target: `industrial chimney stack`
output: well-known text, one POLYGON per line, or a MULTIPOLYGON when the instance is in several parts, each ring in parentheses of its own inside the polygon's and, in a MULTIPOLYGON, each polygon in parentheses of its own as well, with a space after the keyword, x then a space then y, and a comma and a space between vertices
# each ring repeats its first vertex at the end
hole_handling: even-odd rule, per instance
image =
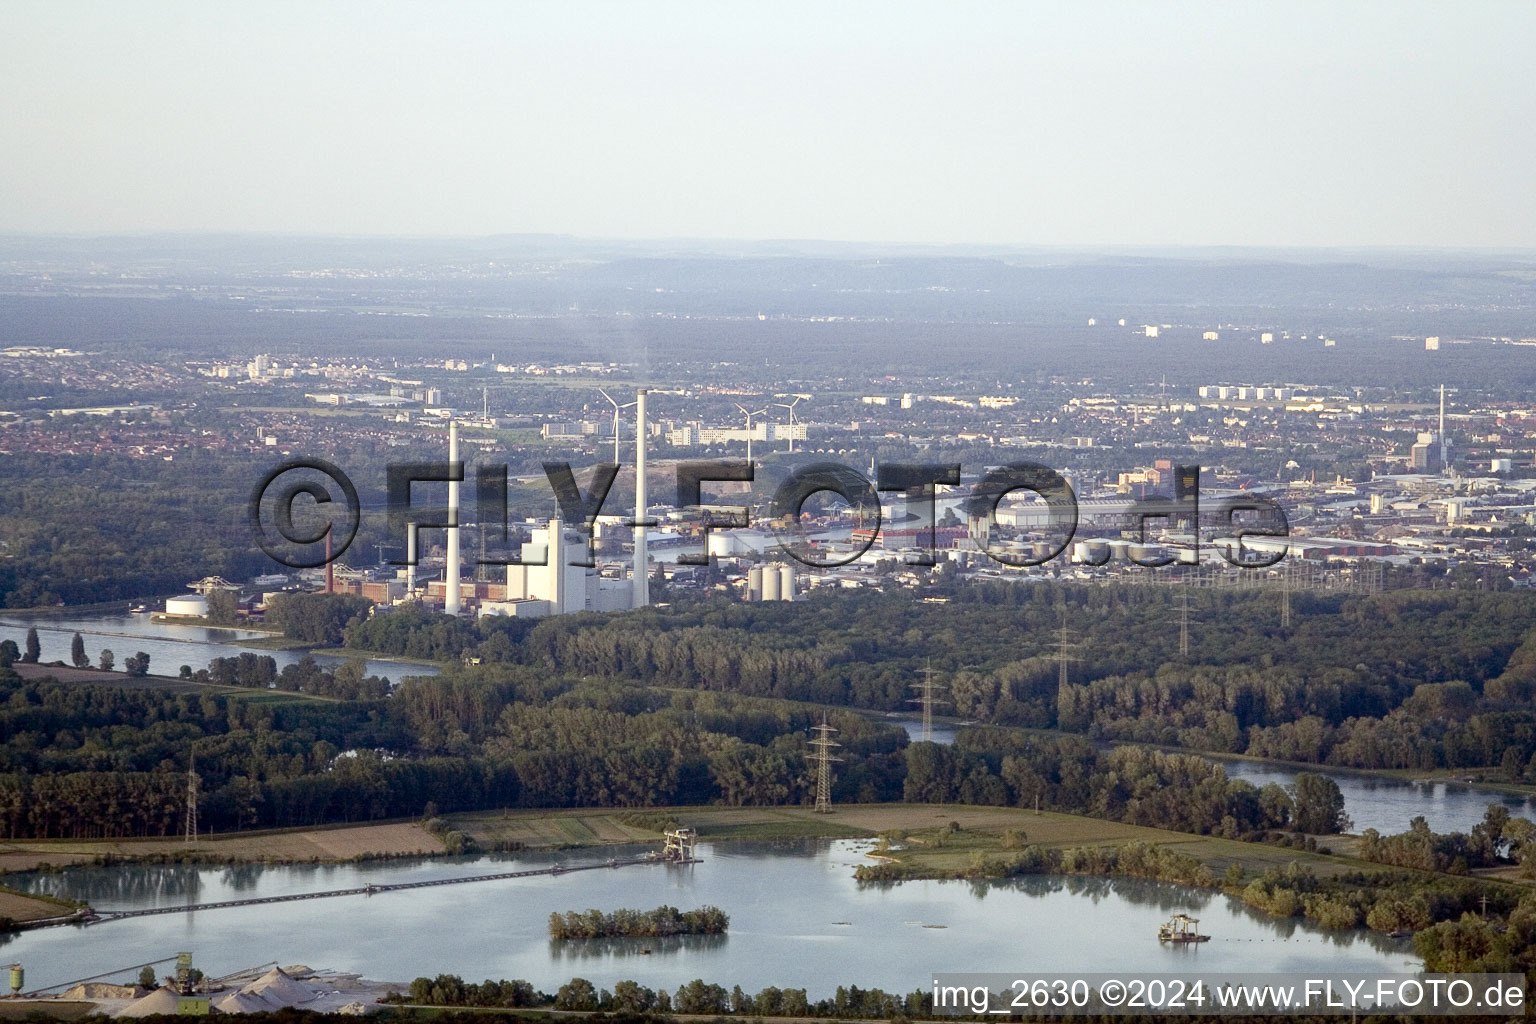
POLYGON ((638 608, 649 605, 647 534, 646 459, 647 435, 646 402, 647 390, 642 388, 637 391, 636 412, 636 470, 634 530, 633 598, 631 607, 638 608))
MULTIPOLYGON (((461 592, 460 578, 461 574, 458 519, 460 503, 460 487, 458 481, 449 481, 449 491, 450 525, 447 530, 447 556, 444 612, 451 615, 460 614, 461 592)), ((449 455, 450 463, 457 463, 459 459, 456 421, 450 420, 449 438, 450 442, 449 455)))

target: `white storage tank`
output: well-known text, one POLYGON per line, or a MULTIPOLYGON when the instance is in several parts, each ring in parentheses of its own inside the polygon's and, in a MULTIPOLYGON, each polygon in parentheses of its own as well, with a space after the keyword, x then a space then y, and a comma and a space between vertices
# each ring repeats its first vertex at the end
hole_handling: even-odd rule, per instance
POLYGON ((706 555, 713 557, 731 557, 741 554, 745 548, 740 540, 729 531, 711 530, 707 536, 707 544, 706 555))
POLYGON ((769 566, 763 569, 762 576, 762 592, 761 601, 775 601, 780 600, 781 577, 777 567, 769 566))
POLYGON ((179 597, 166 599, 165 611, 167 615, 204 617, 208 612, 207 599, 199 595, 179 597))
POLYGON ((789 565, 782 565, 778 570, 780 577, 779 587, 781 600, 792 601, 797 597, 795 574, 793 567, 789 565))
POLYGON ((1073 561, 1079 563, 1092 564, 1096 565, 1105 563, 1109 556, 1109 545, 1101 540, 1080 540, 1073 543, 1073 561))

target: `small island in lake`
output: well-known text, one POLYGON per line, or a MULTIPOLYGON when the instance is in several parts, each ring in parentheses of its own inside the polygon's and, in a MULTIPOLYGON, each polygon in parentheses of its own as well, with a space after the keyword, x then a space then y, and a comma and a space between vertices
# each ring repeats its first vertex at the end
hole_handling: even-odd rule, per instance
POLYGON ((552 913, 548 919, 551 939, 583 939, 621 937, 658 937, 680 935, 709 935, 724 934, 729 924, 729 916, 717 907, 707 905, 694 910, 682 911, 672 906, 664 906, 648 911, 621 909, 606 913, 595 909, 580 912, 552 913))

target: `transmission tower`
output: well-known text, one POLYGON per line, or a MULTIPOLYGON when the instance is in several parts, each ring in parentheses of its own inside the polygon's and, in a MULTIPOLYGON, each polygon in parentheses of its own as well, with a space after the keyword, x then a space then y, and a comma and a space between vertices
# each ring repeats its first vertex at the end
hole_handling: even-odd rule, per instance
POLYGON ((1052 645, 1056 652, 1056 659, 1058 663, 1058 686, 1064 689, 1068 684, 1068 664, 1082 660, 1074 652, 1083 645, 1072 640, 1072 634, 1067 625, 1067 609, 1064 603, 1061 608, 1061 621, 1057 641, 1052 645))
POLYGON ((935 671, 930 664, 919 672, 924 677, 922 682, 911 684, 911 688, 915 689, 919 695, 908 699, 909 703, 921 704, 922 709, 922 740, 932 741, 932 724, 933 708, 937 705, 949 703, 938 695, 944 690, 944 684, 933 680, 935 671))
POLYGON ((189 762, 185 824, 185 842, 189 844, 197 842, 198 837, 198 810, 199 778, 195 771, 195 755, 189 753, 189 762))
POLYGON ((816 764, 817 772, 817 787, 815 809, 815 813, 831 813, 831 764, 843 759, 833 755, 831 750, 842 745, 831 739, 831 734, 838 731, 827 723, 824 716, 823 723, 812 728, 817 736, 808 743, 814 750, 806 756, 816 764))
POLYGON ((1181 657, 1187 658, 1189 654, 1189 634, 1190 614, 1189 595, 1187 591, 1182 591, 1179 596, 1178 608, 1179 612, 1178 623, 1180 628, 1179 643, 1179 652, 1181 657))
POLYGON ((1292 604, 1291 600, 1292 582, 1292 575, 1290 563, 1286 562, 1282 568, 1282 594, 1281 625, 1283 629, 1290 629, 1292 618, 1292 604))

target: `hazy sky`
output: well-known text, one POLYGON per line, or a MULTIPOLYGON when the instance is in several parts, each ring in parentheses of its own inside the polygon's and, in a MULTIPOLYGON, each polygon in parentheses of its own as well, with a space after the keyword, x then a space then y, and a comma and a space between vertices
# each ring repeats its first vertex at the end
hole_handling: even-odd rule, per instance
POLYGON ((930 243, 1536 246, 1536 3, 1247 3, 671 3, 89 2, 0 0, 0 231, 88 232, 216 230, 421 235, 551 232, 604 237, 812 238, 930 243))

